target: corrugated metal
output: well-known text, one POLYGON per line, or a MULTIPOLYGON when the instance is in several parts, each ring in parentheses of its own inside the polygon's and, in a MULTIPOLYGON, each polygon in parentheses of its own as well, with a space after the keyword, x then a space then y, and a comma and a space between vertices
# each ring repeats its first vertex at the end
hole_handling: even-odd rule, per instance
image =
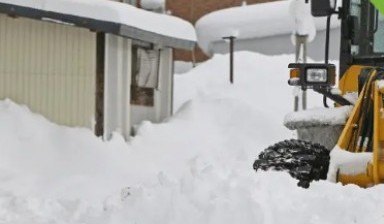
POLYGON ((95 107, 95 45, 95 34, 87 30, 64 25, 21 18, 14 19, 0 14, 0 100, 8 98, 20 104, 25 104, 34 111, 42 114, 49 119, 59 124, 74 126, 83 126, 90 127, 95 107))

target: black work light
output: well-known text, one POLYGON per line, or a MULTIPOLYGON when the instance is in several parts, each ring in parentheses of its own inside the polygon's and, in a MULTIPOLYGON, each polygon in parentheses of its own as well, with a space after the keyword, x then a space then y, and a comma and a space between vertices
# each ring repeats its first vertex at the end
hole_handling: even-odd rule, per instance
POLYGON ((335 85, 335 79, 336 75, 335 70, 335 65, 331 64, 304 63, 292 63, 287 67, 291 68, 290 74, 290 78, 288 82, 291 85, 296 86, 300 86, 304 89, 309 89, 319 87, 330 87, 335 85))

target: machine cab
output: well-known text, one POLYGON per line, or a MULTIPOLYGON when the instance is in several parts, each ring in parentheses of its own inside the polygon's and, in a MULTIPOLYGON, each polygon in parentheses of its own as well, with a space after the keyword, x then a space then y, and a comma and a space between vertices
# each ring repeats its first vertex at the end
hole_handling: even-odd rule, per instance
POLYGON ((342 25, 340 60, 340 74, 344 73, 348 67, 355 64, 364 65, 379 66, 384 67, 384 15, 380 13, 370 1, 366 0, 343 0, 343 6, 340 15, 342 22, 341 27, 342 25))

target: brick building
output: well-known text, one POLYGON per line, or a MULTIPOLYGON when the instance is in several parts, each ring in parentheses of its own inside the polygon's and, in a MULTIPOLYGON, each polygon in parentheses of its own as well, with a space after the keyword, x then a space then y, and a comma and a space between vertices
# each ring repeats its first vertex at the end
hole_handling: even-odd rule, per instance
MULTIPOLYGON (((211 12, 231 7, 239 6, 245 3, 250 4, 262 3, 266 2, 279 1, 277 0, 166 0, 166 10, 170 12, 172 15, 180 17, 195 24, 195 22, 203 16, 211 12)), ((196 61, 202 61, 207 59, 207 57, 201 50, 197 48, 192 52, 177 50, 175 56, 177 60, 192 61, 194 57, 196 61)))

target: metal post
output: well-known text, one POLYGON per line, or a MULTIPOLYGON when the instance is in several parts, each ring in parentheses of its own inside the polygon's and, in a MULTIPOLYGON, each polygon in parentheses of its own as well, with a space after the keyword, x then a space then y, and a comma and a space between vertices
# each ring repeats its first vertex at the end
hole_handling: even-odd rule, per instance
MULTIPOLYGON (((303 47, 302 58, 303 56, 303 63, 307 63, 307 41, 308 35, 305 35, 303 38, 302 43, 301 43, 303 47)), ((305 110, 307 109, 307 91, 308 90, 304 89, 302 91, 302 109, 305 110)))
MULTIPOLYGON (((296 43, 296 63, 306 63, 307 59, 307 54, 306 56, 307 50, 307 35, 301 35, 297 34, 295 35, 296 43)), ((307 93, 305 89, 303 89, 302 92, 302 109, 305 110, 306 110, 307 106, 307 93)), ((299 109, 299 97, 297 96, 295 96, 294 101, 294 111, 298 111, 299 109)))
POLYGON ((234 40, 237 38, 234 36, 230 36, 226 37, 223 37, 224 40, 229 40, 229 45, 230 61, 230 83, 233 84, 234 82, 234 40))
POLYGON ((230 40, 230 82, 232 85, 234 81, 233 78, 234 61, 233 62, 234 58, 233 56, 234 50, 234 37, 231 37, 230 40))

